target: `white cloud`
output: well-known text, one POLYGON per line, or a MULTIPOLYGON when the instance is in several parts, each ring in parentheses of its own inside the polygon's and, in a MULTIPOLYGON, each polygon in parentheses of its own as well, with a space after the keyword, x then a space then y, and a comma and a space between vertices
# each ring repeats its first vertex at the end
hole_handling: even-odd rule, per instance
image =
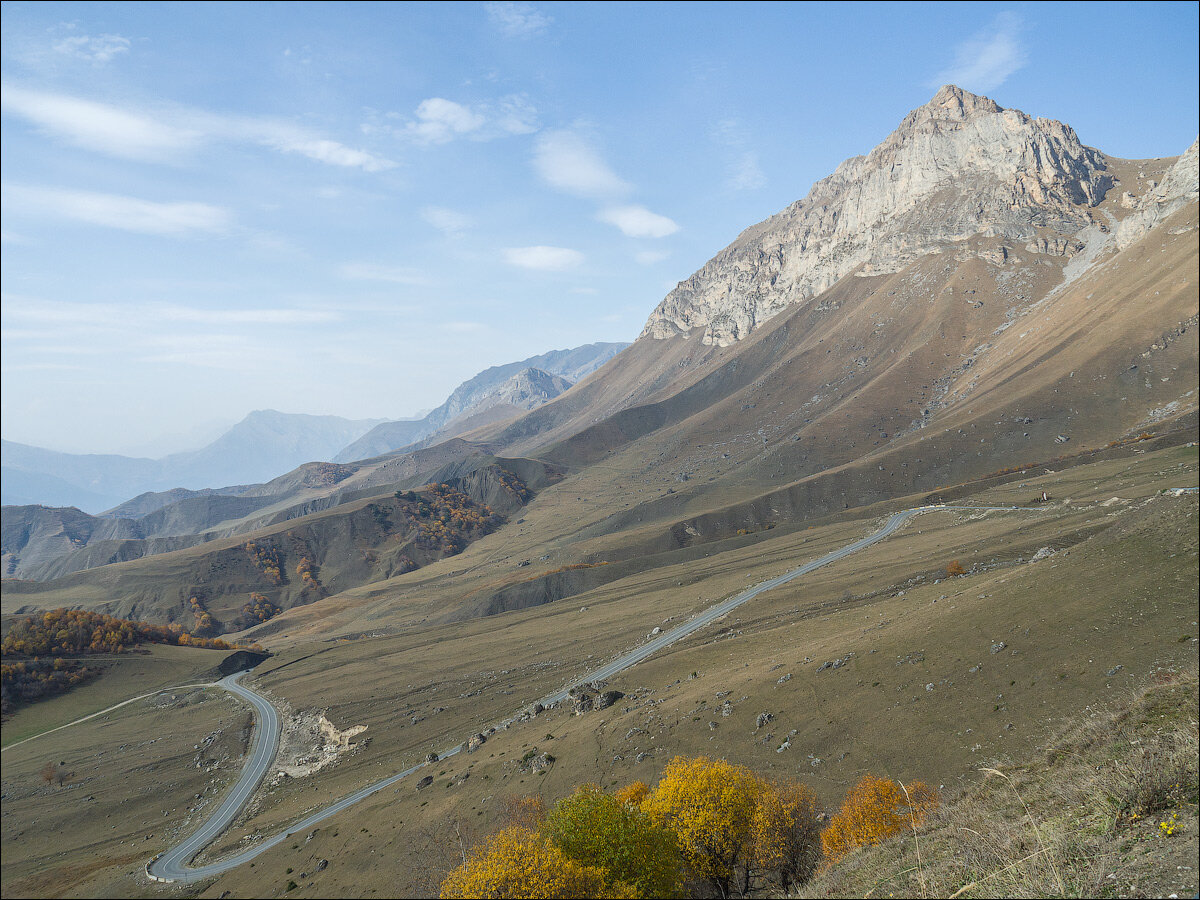
POLYGON ((435 206, 425 206, 420 212, 422 218, 429 224, 450 236, 456 236, 471 227, 474 223, 471 217, 451 209, 435 206))
POLYGON ((406 267, 370 263, 357 262, 344 264, 339 271, 341 277, 354 280, 381 281, 391 283, 417 286, 430 284, 428 277, 416 270, 406 267))
POLYGON ((209 140, 259 144, 286 153, 293 153, 333 166, 359 168, 369 172, 381 171, 395 166, 390 160, 315 135, 289 123, 266 118, 227 116, 178 107, 151 115, 65 95, 29 90, 5 83, 0 88, 0 100, 5 114, 19 116, 46 132, 73 145, 114 157, 159 162, 171 162, 209 140))
POLYGON ((506 37, 530 37, 544 32, 552 22, 552 18, 543 14, 530 4, 510 2, 492 2, 485 5, 490 20, 506 37))
POLYGON ((524 94, 507 95, 499 100, 497 109, 493 116, 494 123, 501 132, 508 134, 525 134, 532 133, 537 130, 537 111, 524 94))
POLYGON ((54 44, 53 48, 56 52, 100 64, 107 63, 120 54, 127 53, 132 45, 130 39, 114 34, 102 34, 96 36, 84 35, 68 36, 54 44))
MULTIPOLYGON (((363 125, 363 131, 368 134, 380 130, 396 133, 422 144, 431 145, 445 144, 460 137, 482 142, 508 135, 532 133, 537 130, 537 111, 524 94, 504 96, 494 103, 481 104, 473 107, 440 97, 429 98, 421 102, 415 111, 415 119, 408 121, 400 131, 391 126, 363 125)), ((397 114, 388 114, 387 118, 398 118, 397 114)))
POLYGON ((420 142, 429 143, 445 143, 459 136, 465 135, 482 127, 486 120, 483 116, 458 103, 442 98, 435 97, 422 101, 417 108, 416 113, 417 121, 408 124, 408 133, 420 142))
POLYGON ((573 249, 549 246, 532 246, 516 248, 505 248, 504 253, 505 261, 510 265, 529 269, 545 271, 560 271, 574 267, 582 263, 584 259, 583 254, 573 249))
POLYGON ((1018 40, 1023 20, 1013 12, 1001 12, 988 27, 956 46, 954 62, 931 80, 930 87, 951 83, 971 91, 984 92, 993 90, 1005 82, 1008 77, 1025 65, 1029 56, 1018 40))
POLYGON ((640 251, 635 253, 634 257, 637 262, 643 265, 651 265, 666 260, 670 255, 667 251, 640 251))
POLYGON ((630 191, 630 185, 617 176, 593 147, 578 134, 570 131, 557 131, 544 134, 535 145, 534 166, 537 173, 547 184, 559 190, 584 197, 609 198, 626 194, 630 191))
POLYGON ((600 221, 616 226, 627 236, 657 238, 665 237, 678 231, 679 225, 669 218, 652 212, 644 207, 636 205, 603 208, 596 216, 600 221))
POLYGON ((158 202, 125 196, 85 191, 12 185, 4 184, 3 197, 6 206, 17 208, 22 214, 47 216, 145 234, 180 235, 191 233, 224 233, 232 226, 232 215, 224 208, 196 202, 158 202))
POLYGON ((332 140, 311 138, 287 129, 265 129, 263 143, 283 152, 295 153, 316 161, 341 167, 360 168, 367 172, 375 172, 393 168, 395 164, 391 161, 364 151, 348 147, 332 140))
POLYGON ((158 161, 167 160, 195 146, 201 134, 193 129, 180 128, 156 119, 108 105, 57 94, 23 89, 4 83, 0 88, 0 103, 5 114, 16 115, 75 146, 122 158, 158 161))

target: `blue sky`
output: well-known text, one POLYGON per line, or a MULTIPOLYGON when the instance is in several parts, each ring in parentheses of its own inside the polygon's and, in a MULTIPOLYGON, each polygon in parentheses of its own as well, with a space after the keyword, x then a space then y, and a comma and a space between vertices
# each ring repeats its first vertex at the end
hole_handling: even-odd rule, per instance
POLYGON ((992 97, 1002 104, 1071 123, 1085 143, 1124 158, 1177 155, 1197 136, 1197 4, 385 4, 10 3, 2 5, 3 433, 6 438, 74 452, 159 452, 186 447, 257 408, 361 417, 400 417, 437 404, 455 384, 487 366, 593 341, 633 340, 660 299, 748 226, 785 207, 848 156, 865 153, 946 81, 992 97))

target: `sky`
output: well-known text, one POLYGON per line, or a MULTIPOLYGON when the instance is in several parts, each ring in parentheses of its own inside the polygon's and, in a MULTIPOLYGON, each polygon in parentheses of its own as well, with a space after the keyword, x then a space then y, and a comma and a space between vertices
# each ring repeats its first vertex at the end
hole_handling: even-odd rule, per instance
POLYGON ((632 341, 663 296, 748 227, 796 201, 846 157, 866 153, 946 82, 1073 126, 1084 143, 1127 159, 1178 155, 1198 133, 1197 4, 954 4, 102 3, 4 2, 0 42, 2 225, 2 436, 62 451, 155 455, 198 446, 254 409, 395 419, 438 405, 456 384, 489 366, 596 341, 632 341))

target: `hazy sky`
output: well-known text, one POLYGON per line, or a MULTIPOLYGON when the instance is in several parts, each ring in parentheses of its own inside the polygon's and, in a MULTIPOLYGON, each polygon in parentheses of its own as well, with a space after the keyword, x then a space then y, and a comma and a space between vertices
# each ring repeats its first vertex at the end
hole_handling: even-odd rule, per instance
POLYGON ((945 81, 994 97, 1000 104, 1069 122, 1084 142, 1125 158, 1176 155, 1197 135, 1197 4, 685 4, 3 3, 3 344, 3 437, 78 453, 175 450, 257 408, 361 417, 403 416, 439 403, 455 384, 487 366, 593 341, 632 340, 663 295, 748 226, 791 203, 846 157, 867 152, 945 81))

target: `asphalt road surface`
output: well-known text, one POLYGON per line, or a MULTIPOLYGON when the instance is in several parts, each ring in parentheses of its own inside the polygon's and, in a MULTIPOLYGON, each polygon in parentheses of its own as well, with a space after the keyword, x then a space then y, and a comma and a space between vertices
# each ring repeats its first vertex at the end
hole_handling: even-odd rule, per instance
POLYGON ((187 863, 204 847, 224 831, 242 810, 261 782, 274 758, 278 746, 280 723, 274 707, 262 696, 238 682, 245 672, 240 672, 221 679, 217 685, 248 701, 253 707, 257 722, 253 746, 241 776, 215 813, 193 835, 150 862, 146 868, 149 875, 165 881, 194 881, 231 867, 226 862, 214 867, 187 869, 187 863))
MULTIPOLYGON (((188 867, 189 861, 231 823, 255 792, 276 752, 280 727, 275 709, 259 695, 237 682, 245 672, 223 679, 219 684, 253 704, 260 724, 253 751, 240 779, 214 815, 193 835, 147 864, 147 872, 157 880, 190 883, 222 874, 253 859, 270 848, 412 775, 429 763, 422 762, 368 786, 312 814, 282 832, 265 839, 238 854, 204 866, 188 867)), ((915 514, 937 510, 1040 510, 1009 506, 993 507, 936 505, 909 509, 891 515, 877 532, 748 589, 710 608, 681 625, 653 637, 643 645, 590 672, 537 702, 545 706, 563 702, 574 687, 591 682, 606 680, 711 623, 759 595, 852 554, 890 536, 915 514)), ((438 754, 440 760, 460 753, 461 743, 438 754)), ((499 728, 514 722, 526 708, 492 727, 499 728)))

